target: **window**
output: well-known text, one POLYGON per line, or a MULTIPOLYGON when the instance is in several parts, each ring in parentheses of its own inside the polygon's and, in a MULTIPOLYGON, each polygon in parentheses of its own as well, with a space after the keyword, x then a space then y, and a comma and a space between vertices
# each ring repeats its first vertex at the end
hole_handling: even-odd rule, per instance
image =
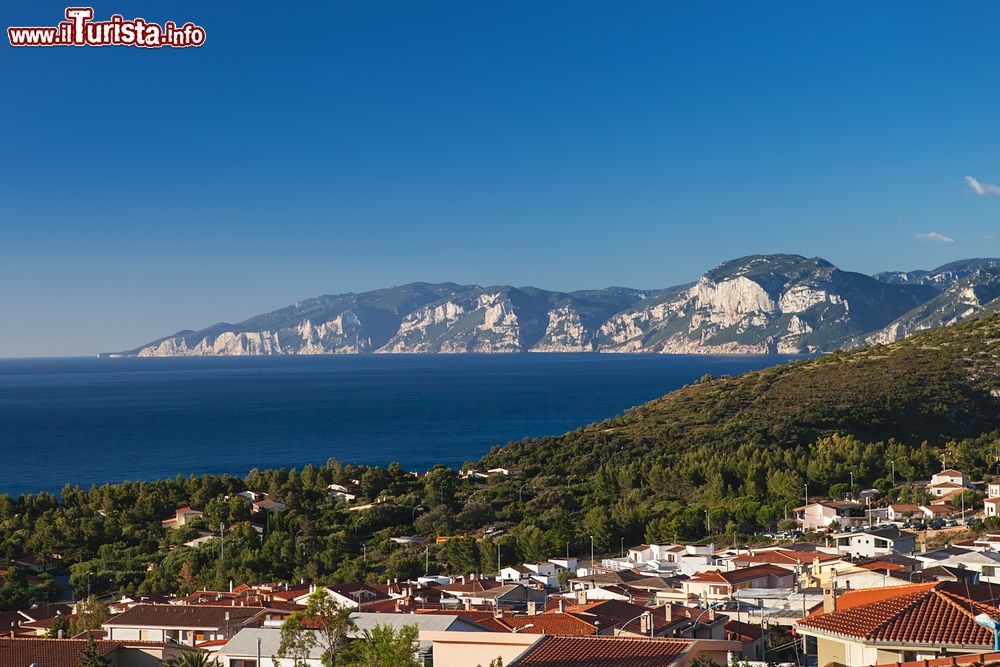
POLYGON ((229 667, 257 667, 257 661, 254 659, 230 659, 229 663, 229 667))

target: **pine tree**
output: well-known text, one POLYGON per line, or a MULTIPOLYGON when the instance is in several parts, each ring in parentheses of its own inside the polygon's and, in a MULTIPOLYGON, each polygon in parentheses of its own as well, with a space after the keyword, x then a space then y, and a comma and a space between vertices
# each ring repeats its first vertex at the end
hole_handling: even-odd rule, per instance
POLYGON ((107 658, 99 653, 94 643, 92 635, 90 636, 84 649, 80 655, 79 667, 112 667, 107 658))

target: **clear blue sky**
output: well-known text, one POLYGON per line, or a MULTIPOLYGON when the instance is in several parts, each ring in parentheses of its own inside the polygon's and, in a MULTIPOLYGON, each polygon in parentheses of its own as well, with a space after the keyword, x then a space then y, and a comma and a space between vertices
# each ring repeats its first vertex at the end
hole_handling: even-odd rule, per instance
MULTIPOLYGON (((205 47, 185 50, 0 48, 2 149, 0 153, 0 356, 83 354, 129 347, 179 329, 237 320, 314 295, 375 288, 417 280, 529 285, 564 290, 619 285, 657 288, 689 280, 721 261, 749 253, 788 252, 823 256, 846 270, 923 269, 962 257, 1000 254, 1000 200, 985 185, 1000 183, 1000 48, 996 36, 1000 5, 988 2, 728 2, 319 2, 315 3, 139 2, 97 2, 98 19, 117 12, 154 21, 194 21, 208 30, 205 47), (984 183, 979 196, 964 177, 984 183)), ((57 24, 66 4, 5 1, 4 26, 57 24)))

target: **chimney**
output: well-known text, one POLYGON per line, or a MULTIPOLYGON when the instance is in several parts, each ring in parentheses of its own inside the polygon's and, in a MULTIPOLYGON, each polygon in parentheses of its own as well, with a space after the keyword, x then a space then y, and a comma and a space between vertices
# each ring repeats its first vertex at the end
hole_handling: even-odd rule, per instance
POLYGON ((577 604, 587 604, 587 594, 586 589, 581 589, 576 592, 576 600, 577 604))
POLYGON ((565 611, 565 598, 560 597, 558 601, 558 613, 564 613, 565 611))
POLYGON ((230 612, 227 610, 224 615, 224 618, 226 622, 229 622, 230 620, 230 612))
POLYGON ((640 633, 644 636, 649 636, 651 632, 652 624, 652 612, 646 612, 641 615, 640 620, 640 633))
POLYGON ((532 616, 537 614, 537 603, 534 601, 527 601, 527 614, 532 616))
POLYGON ((837 610, 837 606, 836 600, 839 594, 839 590, 835 584, 834 584, 823 587, 823 613, 831 613, 837 610))
POLYGON ((503 609, 498 607, 494 610, 494 618, 503 620, 502 619, 504 614, 503 613, 503 609))
POLYGON ((465 599, 464 597, 464 609, 468 611, 472 610, 472 602, 471 598, 466 597, 465 599))

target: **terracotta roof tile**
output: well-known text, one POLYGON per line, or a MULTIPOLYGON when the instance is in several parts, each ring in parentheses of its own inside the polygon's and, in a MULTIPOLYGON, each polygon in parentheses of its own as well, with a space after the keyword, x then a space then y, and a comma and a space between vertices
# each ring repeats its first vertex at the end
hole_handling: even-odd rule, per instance
POLYGON ((228 623, 239 626, 262 614, 266 610, 261 607, 241 607, 198 605, 136 605, 107 621, 105 625, 132 627, 136 626, 166 628, 223 628, 228 623))
MULTIPOLYGON (((15 667, 34 665, 41 667, 78 667, 81 653, 87 645, 87 641, 82 639, 8 638, 0 638, 0 665, 15 667)), ((106 656, 122 646, 164 647, 164 643, 150 642, 108 641, 100 640, 93 643, 100 654, 106 656)))
POLYGON ((674 661, 688 649, 690 642, 681 640, 638 638, 619 638, 591 636, 582 637, 546 637, 525 655, 512 663, 512 667, 661 667, 674 661))
POLYGON ((992 633, 975 622, 974 617, 982 612, 997 617, 998 612, 995 606, 986 603, 995 601, 995 594, 986 587, 957 585, 948 581, 926 584, 859 591, 843 595, 837 602, 837 610, 829 613, 818 613, 798 622, 801 627, 873 642, 895 642, 909 644, 980 646, 992 646, 993 638, 992 633))

